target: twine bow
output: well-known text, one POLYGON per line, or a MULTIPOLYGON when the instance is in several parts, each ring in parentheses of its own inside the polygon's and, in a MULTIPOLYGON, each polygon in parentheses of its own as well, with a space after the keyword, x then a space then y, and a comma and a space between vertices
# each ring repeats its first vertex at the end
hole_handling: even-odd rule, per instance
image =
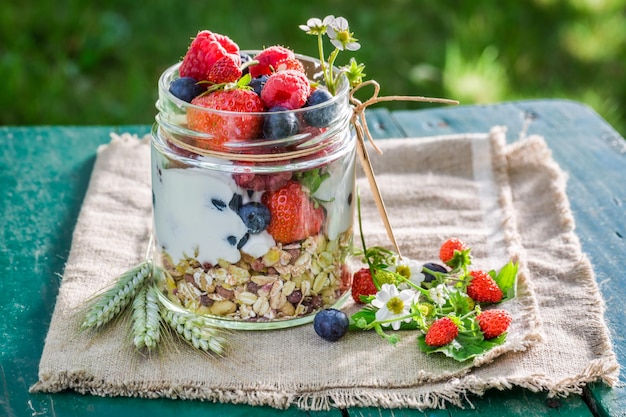
POLYGON ((391 96, 379 97, 380 85, 374 80, 368 80, 353 88, 350 94, 350 101, 353 105, 353 113, 351 122, 355 129, 357 137, 357 148, 361 164, 365 173, 372 191, 377 208, 382 219, 388 236, 391 241, 398 256, 402 258, 401 252, 395 237, 380 190, 377 184, 372 165, 365 144, 365 137, 379 154, 382 154, 382 150, 376 145, 369 130, 365 115, 365 109, 370 105, 382 102, 397 101, 410 101, 451 104, 458 104, 459 102, 455 100, 417 96, 391 96), (354 94, 362 88, 370 85, 374 87, 374 92, 371 98, 363 102, 356 98, 354 94))

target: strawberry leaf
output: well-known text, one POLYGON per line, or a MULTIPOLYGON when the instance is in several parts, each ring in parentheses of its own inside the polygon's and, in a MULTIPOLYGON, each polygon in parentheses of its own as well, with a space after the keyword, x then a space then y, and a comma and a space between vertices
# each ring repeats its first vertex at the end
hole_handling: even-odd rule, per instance
POLYGON ((506 338, 506 333, 494 338, 489 340, 485 340, 475 336, 460 334, 456 337, 454 341, 446 345, 439 347, 428 346, 425 342, 425 335, 421 334, 418 338, 418 345, 423 352, 430 354, 439 352, 460 362, 462 362, 484 353, 496 346, 503 344, 506 338))
POLYGON ((496 283, 502 291, 504 295, 502 301, 509 299, 514 298, 516 294, 516 281, 518 268, 518 264, 516 263, 509 262, 499 271, 496 276, 495 272, 490 273, 494 279, 496 283))

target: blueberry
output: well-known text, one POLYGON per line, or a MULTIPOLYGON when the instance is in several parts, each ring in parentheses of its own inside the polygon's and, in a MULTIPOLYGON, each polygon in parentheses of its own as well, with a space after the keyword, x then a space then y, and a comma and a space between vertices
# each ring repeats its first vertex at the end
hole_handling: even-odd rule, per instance
POLYGON ((266 139, 277 139, 289 137, 297 133, 299 129, 299 125, 298 120, 295 114, 282 107, 274 107, 269 109, 269 113, 265 116, 263 126, 263 134, 266 139))
MULTIPOLYGON (((443 266, 439 264, 433 263, 425 263, 423 266, 427 268, 432 271, 445 273, 449 271, 443 266)), ((428 283, 436 279, 435 278, 432 274, 428 273, 424 271, 425 277, 424 282, 428 283)))
MULTIPOLYGON (((307 110, 304 114, 304 119, 309 126, 318 127, 325 127, 329 125, 335 117, 336 109, 336 105, 330 105, 317 109, 307 110)), ((333 97, 326 89, 318 88, 312 92, 306 102, 305 107, 311 107, 325 102, 329 100, 333 97)))
POLYGON ((261 75, 261 76, 254 78, 250 81, 248 85, 252 88, 259 97, 263 88, 265 84, 269 77, 269 76, 265 75, 261 75))
POLYGON ((314 330, 320 337, 328 341, 336 341, 342 337, 347 332, 349 325, 349 321, 347 315, 343 312, 339 310, 330 308, 331 309, 324 309, 316 314, 314 320, 314 330))
POLYGON ((245 204, 239 209, 238 214, 248 229, 249 233, 253 234, 257 234, 263 231, 268 225, 271 218, 269 209, 263 204, 256 202, 252 202, 245 204))
POLYGON ((204 91, 204 87, 196 82, 198 81, 191 77, 181 77, 171 82, 169 89, 170 93, 176 97, 182 100, 187 102, 191 102, 193 98, 199 95, 204 91))

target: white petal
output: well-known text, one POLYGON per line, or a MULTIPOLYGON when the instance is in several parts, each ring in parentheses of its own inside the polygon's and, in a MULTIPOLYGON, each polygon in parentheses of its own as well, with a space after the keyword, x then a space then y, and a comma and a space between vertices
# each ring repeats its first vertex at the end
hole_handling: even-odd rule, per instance
POLYGON ((299 28, 304 31, 307 32, 310 30, 310 27, 306 25, 299 25, 299 28))
POLYGON ((343 17, 337 17, 335 20, 335 27, 343 31, 343 30, 347 30, 349 29, 349 25, 347 20, 343 17))
POLYGON ((334 23, 335 19, 336 18, 332 15, 327 15, 323 20, 323 24, 326 25, 330 25, 334 23))
POLYGON ((401 321, 395 321, 391 323, 393 329, 395 330, 399 330, 401 325, 401 321))
POLYGON ((318 18, 311 18, 307 20, 307 26, 311 28, 322 26, 322 21, 318 18))
POLYGON ((355 51, 360 49, 360 44, 356 42, 352 42, 345 45, 346 50, 355 51))
POLYGON ((378 310, 375 315, 377 321, 385 321, 390 315, 390 311, 385 308, 382 308, 378 310))
POLYGON ((332 27, 333 26, 328 26, 326 31, 328 35, 331 40, 336 38, 337 35, 335 31, 332 27))

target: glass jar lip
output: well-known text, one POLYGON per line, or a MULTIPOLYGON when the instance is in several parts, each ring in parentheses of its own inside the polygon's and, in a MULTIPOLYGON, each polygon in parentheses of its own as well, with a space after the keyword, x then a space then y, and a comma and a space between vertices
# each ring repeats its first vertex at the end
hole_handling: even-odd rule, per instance
MULTIPOLYGON (((165 70, 159 78, 158 85, 160 92, 165 98, 173 103, 180 109, 193 109, 196 111, 218 114, 225 116, 239 116, 243 115, 252 116, 264 116, 270 112, 240 112, 212 109, 192 104, 181 99, 173 95, 169 90, 169 84, 177 74, 182 61, 180 61, 165 70)), ((291 110, 285 110, 273 112, 278 114, 285 113, 303 114, 310 111, 316 111, 320 109, 333 107, 336 103, 341 103, 345 98, 350 90, 349 83, 345 74, 343 74, 340 79, 338 86, 339 90, 330 100, 314 105, 291 110)), ((317 66, 321 65, 319 59, 300 54, 295 54, 296 58, 301 61, 310 62, 317 66)), ((241 52, 249 54, 253 57, 261 51, 253 50, 242 50, 241 52)), ((336 72, 340 70, 335 67, 336 72)))

